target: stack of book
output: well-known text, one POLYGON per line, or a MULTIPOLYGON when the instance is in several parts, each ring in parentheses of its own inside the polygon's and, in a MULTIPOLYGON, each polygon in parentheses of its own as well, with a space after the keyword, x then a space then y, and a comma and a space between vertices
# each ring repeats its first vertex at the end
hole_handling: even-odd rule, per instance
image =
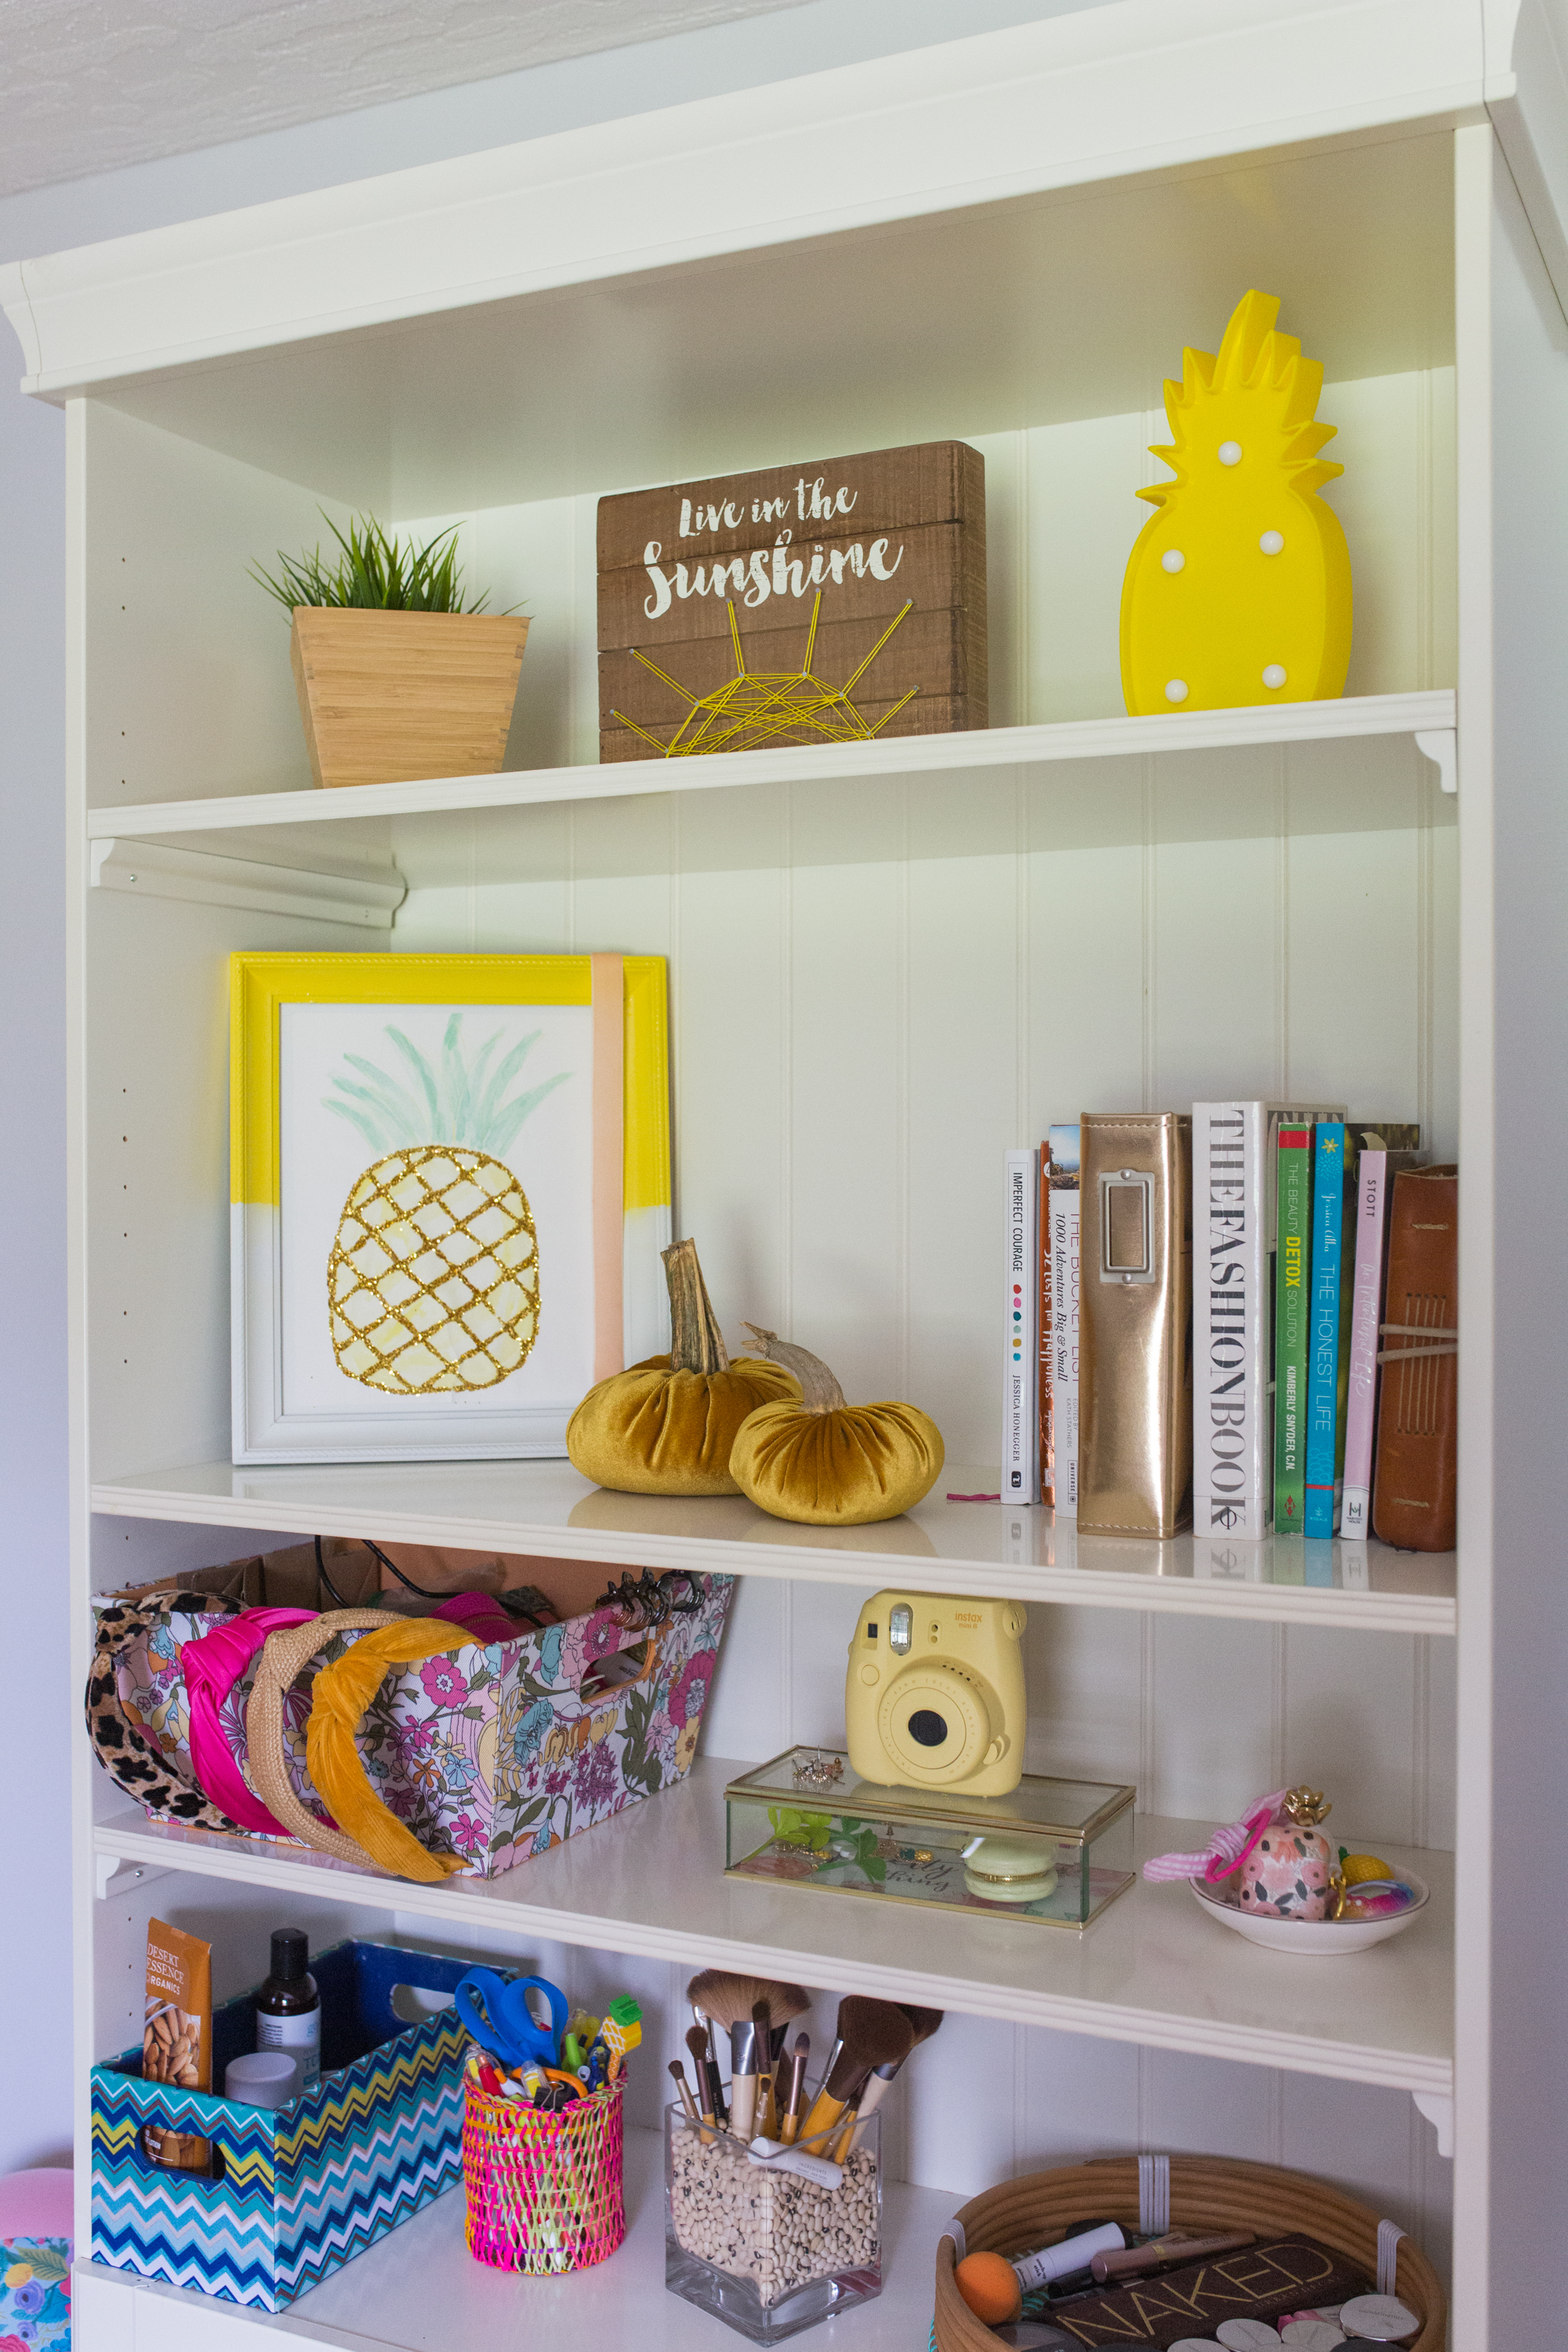
POLYGON ((1191 1115, 1095 1115, 1051 1130, 1041 1150, 1009 1153, 1008 1394, 1003 1489, 1010 1501, 1045 1501, 1094 1532, 1167 1536, 1189 1522, 1205 1536, 1248 1539, 1272 1533, 1378 1539, 1403 1549, 1446 1550, 1455 1543, 1458 1171, 1422 1165, 1420 1128, 1411 1122, 1348 1120, 1342 1106, 1237 1101, 1196 1103, 1191 1115))

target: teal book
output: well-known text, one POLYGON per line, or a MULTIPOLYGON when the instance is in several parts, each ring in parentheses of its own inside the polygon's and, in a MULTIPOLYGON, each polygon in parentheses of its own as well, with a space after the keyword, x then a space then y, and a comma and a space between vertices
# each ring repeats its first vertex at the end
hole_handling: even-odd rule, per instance
POLYGON ((1305 1504, 1305 1452, 1311 1211, 1311 1124, 1282 1121, 1277 1136, 1277 1230, 1275 1327, 1275 1485, 1273 1523, 1276 1533, 1302 1531, 1305 1504))
POLYGON ((1343 1238, 1345 1122, 1320 1121, 1314 1131, 1308 1365, 1307 1369, 1304 1533, 1310 1538, 1329 1538, 1335 1531, 1340 1502, 1339 1375, 1343 1238))

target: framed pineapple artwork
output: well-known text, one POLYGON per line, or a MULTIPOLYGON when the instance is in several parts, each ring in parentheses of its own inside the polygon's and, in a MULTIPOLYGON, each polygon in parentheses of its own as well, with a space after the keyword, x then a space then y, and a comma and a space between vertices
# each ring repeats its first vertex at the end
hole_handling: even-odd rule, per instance
POLYGON ((671 1240, 665 961, 651 956, 239 954, 231 959, 233 1451, 236 1463, 563 1455, 566 1419, 593 1382, 669 1344, 659 1253, 671 1240))

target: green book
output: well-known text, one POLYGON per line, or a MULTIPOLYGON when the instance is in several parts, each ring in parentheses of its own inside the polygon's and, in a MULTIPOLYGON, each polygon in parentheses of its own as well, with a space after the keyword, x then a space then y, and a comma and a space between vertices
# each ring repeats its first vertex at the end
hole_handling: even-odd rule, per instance
POLYGON ((1306 1389, 1309 1344, 1312 1160, 1310 1123, 1281 1123, 1277 1137, 1278 1251, 1276 1259, 1275 1474, 1273 1524, 1276 1533, 1302 1530, 1305 1507, 1306 1389))

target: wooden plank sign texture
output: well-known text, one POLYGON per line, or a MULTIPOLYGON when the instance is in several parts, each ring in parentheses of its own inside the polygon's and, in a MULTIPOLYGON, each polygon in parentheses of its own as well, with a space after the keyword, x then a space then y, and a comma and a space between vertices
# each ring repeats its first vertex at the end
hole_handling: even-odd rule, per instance
POLYGON ((984 468, 982 455, 963 443, 946 441, 718 478, 600 499, 597 514, 600 754, 603 762, 976 728, 987 725, 984 468))

